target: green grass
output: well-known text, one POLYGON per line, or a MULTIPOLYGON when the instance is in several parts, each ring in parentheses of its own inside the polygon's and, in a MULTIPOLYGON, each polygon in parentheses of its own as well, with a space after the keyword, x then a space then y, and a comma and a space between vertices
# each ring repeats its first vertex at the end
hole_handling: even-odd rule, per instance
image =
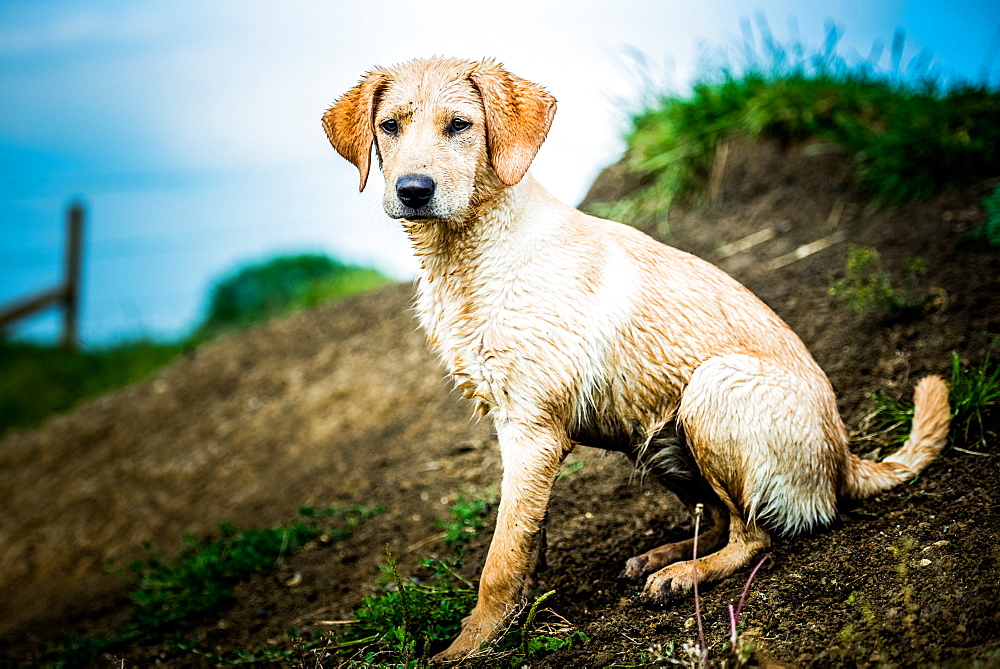
POLYGON ((0 435, 9 429, 34 425, 49 415, 69 409, 82 400, 132 383, 145 377, 155 370, 175 360, 185 350, 181 344, 161 344, 145 341, 136 342, 94 351, 72 351, 30 344, 0 341, 0 435))
POLYGON ((184 640, 183 631, 203 620, 205 616, 223 609, 232 604, 235 586, 256 573, 270 569, 280 560, 292 554, 320 536, 339 541, 349 538, 353 527, 364 518, 381 513, 381 508, 353 507, 347 511, 331 508, 320 511, 304 506, 299 513, 306 520, 277 528, 239 530, 231 524, 220 525, 218 538, 210 540, 184 536, 185 548, 176 556, 168 556, 147 544, 148 559, 131 561, 127 571, 117 573, 130 583, 129 598, 134 606, 130 614, 113 636, 91 638, 71 634, 46 650, 47 659, 51 667, 68 667, 85 665, 104 653, 124 650, 143 642, 159 642, 193 652, 196 645, 184 640))
MULTIPOLYGON (((984 85, 957 83, 943 85, 925 58, 911 63, 907 73, 879 71, 878 59, 852 63, 836 52, 840 34, 832 29, 823 48, 807 56, 801 44, 782 45, 773 38, 765 23, 760 27, 762 47, 744 44, 741 66, 725 63, 698 78, 687 95, 647 91, 642 109, 633 115, 627 142, 627 167, 648 185, 619 202, 601 207, 597 213, 634 223, 663 220, 677 197, 698 198, 706 192, 719 145, 736 138, 771 139, 787 145, 818 137, 837 146, 853 158, 857 179, 879 200, 898 202, 927 198, 943 190, 972 184, 1000 174, 1000 94, 984 85)), ((899 32, 893 46, 895 61, 902 50, 902 36, 899 32)))
POLYGON ((496 502, 496 492, 488 489, 483 495, 468 499, 460 494, 449 510, 449 519, 444 521, 438 521, 438 525, 445 530, 443 541, 450 546, 458 547, 464 540, 472 536, 483 526, 491 508, 496 502))
MULTIPOLYGON (((100 639, 68 638, 48 655, 54 666, 75 666, 97 658, 100 654, 123 649, 140 642, 162 643, 220 666, 275 663, 302 666, 426 666, 431 655, 459 634, 462 620, 476 602, 477 590, 461 573, 463 545, 478 531, 496 500, 496 492, 489 489, 478 495, 459 496, 449 509, 449 519, 438 523, 446 532, 440 539, 447 553, 422 559, 413 576, 403 577, 388 546, 380 580, 386 586, 379 594, 365 597, 345 631, 327 637, 288 629, 286 643, 270 648, 244 649, 222 652, 205 649, 183 635, 182 630, 231 603, 234 584, 257 572, 270 568, 277 560, 322 535, 339 540, 349 539, 351 527, 381 509, 353 508, 347 511, 303 507, 299 511, 305 522, 270 530, 237 532, 234 527, 220 527, 221 539, 209 543, 187 538, 188 547, 174 559, 153 552, 147 561, 130 564, 135 610, 118 635, 100 639)), ((537 599, 519 628, 512 627, 505 636, 485 650, 492 665, 514 667, 588 640, 585 635, 564 625, 536 624, 539 606, 552 592, 537 599)))
MULTIPOLYGON (((987 451, 990 442, 996 441, 996 435, 990 432, 984 420, 984 415, 1000 402, 1000 364, 991 360, 992 345, 978 365, 972 366, 963 365, 957 354, 953 353, 949 400, 952 408, 951 438, 953 444, 957 439, 969 447, 987 451)), ((908 437, 914 409, 912 401, 877 393, 870 396, 875 406, 863 438, 875 438, 890 446, 901 445, 908 437)))

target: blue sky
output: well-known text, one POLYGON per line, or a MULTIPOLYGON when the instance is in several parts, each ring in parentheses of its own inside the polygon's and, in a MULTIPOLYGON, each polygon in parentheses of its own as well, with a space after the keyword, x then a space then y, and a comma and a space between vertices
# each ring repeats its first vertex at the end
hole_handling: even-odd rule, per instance
MULTIPOLYGON (((181 336, 198 321, 210 282, 241 264, 283 252, 322 251, 353 263, 371 264, 402 280, 415 269, 404 236, 379 208, 381 180, 373 177, 365 194, 357 194, 354 170, 328 146, 318 121, 325 108, 369 67, 437 53, 472 58, 495 56, 520 75, 546 85, 560 101, 556 121, 532 171, 558 198, 578 202, 599 170, 620 155, 628 101, 635 99, 643 82, 630 50, 645 53, 654 80, 681 89, 695 73, 704 47, 730 47, 741 42, 741 21, 763 13, 778 39, 787 39, 791 16, 806 47, 821 44, 828 19, 843 29, 842 53, 868 54, 875 40, 889 41, 897 25, 908 31, 903 65, 926 47, 943 72, 977 79, 1000 25, 996 2, 966 0, 764 1, 535 1, 498 3, 233 1, 193 2, 0 2, 0 306, 58 282, 65 209, 70 199, 81 198, 87 205, 82 339, 95 346, 141 336, 181 336)), ((50 312, 22 323, 15 334, 44 341, 57 337, 59 317, 50 312)), ((991 81, 1000 81, 1000 58, 992 62, 991 81)))

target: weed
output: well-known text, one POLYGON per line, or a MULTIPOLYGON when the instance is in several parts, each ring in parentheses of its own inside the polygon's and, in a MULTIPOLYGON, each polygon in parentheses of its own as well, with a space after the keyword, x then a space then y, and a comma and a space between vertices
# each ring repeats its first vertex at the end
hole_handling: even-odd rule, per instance
POLYGON ((926 272, 926 264, 922 258, 914 257, 907 260, 901 285, 895 288, 891 276, 882 266, 880 253, 874 248, 850 244, 844 278, 830 278, 829 293, 840 298, 849 308, 858 313, 869 311, 880 312, 887 317, 900 315, 918 310, 927 302, 928 295, 918 295, 914 288, 915 279, 926 272))
POLYGON ((576 460, 578 461, 569 462, 562 468, 557 476, 557 480, 560 480, 578 472, 586 466, 586 461, 582 460, 576 460))
POLYGON ((418 660, 427 661, 432 645, 447 641, 457 635, 461 628, 461 620, 475 601, 477 593, 470 583, 457 572, 458 560, 446 558, 428 558, 421 563, 418 577, 400 578, 392 553, 387 551, 387 560, 393 575, 394 590, 366 597, 353 616, 355 620, 350 629, 337 639, 341 652, 367 664, 401 664, 405 666, 418 660), (361 651, 354 650, 355 646, 361 646, 361 651))
POLYGON ((963 366, 957 354, 953 353, 950 398, 953 413, 952 422, 952 433, 960 431, 965 442, 984 449, 987 445, 987 432, 983 422, 983 413, 987 408, 1000 402, 1000 364, 995 362, 991 364, 990 355, 998 340, 994 339, 980 364, 976 367, 963 366), (973 435, 970 440, 970 430, 973 435))

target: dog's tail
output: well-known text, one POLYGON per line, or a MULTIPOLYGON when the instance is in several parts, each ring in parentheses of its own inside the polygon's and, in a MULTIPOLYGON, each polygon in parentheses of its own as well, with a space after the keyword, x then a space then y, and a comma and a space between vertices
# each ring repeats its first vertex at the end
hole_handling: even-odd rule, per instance
POLYGON ((921 379, 914 391, 914 417, 909 437, 900 450, 880 462, 864 460, 849 452, 840 493, 844 496, 856 499, 864 498, 911 479, 937 457, 947 441, 951 414, 948 385, 940 376, 932 375, 921 379))

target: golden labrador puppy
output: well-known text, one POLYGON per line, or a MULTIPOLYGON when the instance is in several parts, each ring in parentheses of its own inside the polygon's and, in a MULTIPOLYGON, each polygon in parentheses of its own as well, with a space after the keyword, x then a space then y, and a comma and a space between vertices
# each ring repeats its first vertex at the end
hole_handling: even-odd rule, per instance
POLYGON ((497 525, 480 581, 478 602, 457 638, 437 660, 461 658, 496 636, 521 603, 560 464, 577 443, 622 451, 660 478, 690 508, 701 502, 714 522, 698 541, 704 555, 693 569, 690 541, 662 546, 627 561, 626 574, 646 578, 644 594, 651 599, 730 575, 771 544, 771 534, 797 534, 828 524, 835 516, 838 497, 862 498, 910 479, 939 455, 949 429, 948 387, 939 376, 926 377, 916 386, 914 427, 904 447, 881 463, 853 456, 829 380, 791 329, 753 294, 710 263, 660 243, 632 228, 586 215, 554 199, 526 172, 552 124, 556 100, 542 88, 507 72, 497 62, 433 58, 372 70, 325 113, 322 124, 333 147, 359 169, 361 190, 365 187, 373 144, 385 177, 384 207, 389 216, 400 219, 420 261, 417 307, 430 341, 479 415, 490 415, 495 423, 504 469, 497 525))

